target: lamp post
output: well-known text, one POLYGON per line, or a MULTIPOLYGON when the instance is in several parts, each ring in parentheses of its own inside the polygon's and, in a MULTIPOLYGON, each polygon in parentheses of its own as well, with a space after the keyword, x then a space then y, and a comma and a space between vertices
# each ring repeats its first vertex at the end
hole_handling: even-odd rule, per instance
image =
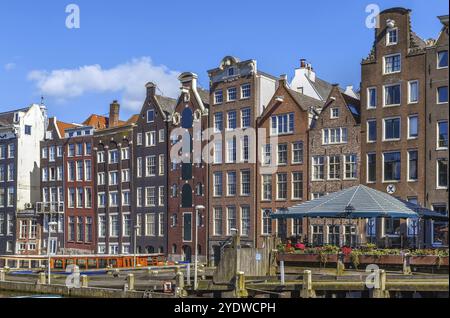
POLYGON ((198 237, 199 217, 199 211, 202 210, 206 210, 205 206, 201 205, 197 205, 195 208, 195 251, 194 270, 194 290, 197 290, 198 284, 198 237))
POLYGON ((134 269, 136 269, 137 261, 137 233, 140 228, 140 226, 139 225, 135 225, 134 228, 134 269))
MULTIPOLYGON (((52 284, 51 283, 51 246, 50 248, 51 238, 52 228, 57 225, 57 222, 49 222, 48 225, 49 226, 48 235, 47 251, 48 257, 48 285, 52 284)), ((51 220, 51 215, 50 218, 51 220)))

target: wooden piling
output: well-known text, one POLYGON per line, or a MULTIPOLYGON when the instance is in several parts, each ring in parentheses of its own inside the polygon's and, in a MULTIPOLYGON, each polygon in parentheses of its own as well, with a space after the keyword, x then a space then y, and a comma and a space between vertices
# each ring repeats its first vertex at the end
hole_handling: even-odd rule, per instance
POLYGON ((86 275, 81 275, 81 288, 86 288, 90 287, 88 285, 88 276, 86 275))
POLYGON ((4 282, 6 279, 6 274, 4 269, 0 269, 0 281, 4 282))
POLYGON ((300 295, 301 298, 315 298, 316 296, 314 289, 313 291, 312 276, 312 272, 309 270, 305 270, 304 273, 303 278, 303 282, 302 289, 300 295))
POLYGON ((134 274, 128 274, 127 278, 128 290, 133 291, 135 290, 135 279, 134 274))
POLYGON ((248 293, 245 285, 245 273, 243 272, 239 272, 236 274, 235 285, 235 294, 237 298, 244 298, 248 297, 248 293))

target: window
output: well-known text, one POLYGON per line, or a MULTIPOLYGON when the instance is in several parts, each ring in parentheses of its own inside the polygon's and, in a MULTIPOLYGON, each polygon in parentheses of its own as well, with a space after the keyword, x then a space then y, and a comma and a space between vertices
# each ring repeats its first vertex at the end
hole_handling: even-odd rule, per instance
POLYGON ((76 180, 78 181, 82 181, 83 179, 83 162, 81 161, 77 161, 76 164, 76 169, 77 171, 76 176, 76 180))
POLYGON ((227 140, 227 163, 235 163, 237 159, 237 142, 236 137, 232 137, 234 138, 227 140))
POLYGON ((384 234, 387 235, 396 236, 400 235, 400 225, 401 227, 400 219, 388 218, 384 218, 384 234))
POLYGON ((408 103, 412 104, 413 103, 417 103, 419 100, 419 82, 417 81, 410 81, 408 84, 408 103))
POLYGON ((165 205, 165 187, 163 186, 159 186, 159 188, 158 195, 159 193, 158 200, 158 205, 162 207, 163 206, 165 205))
POLYGON ((263 146, 262 152, 262 164, 265 165, 271 165, 272 163, 272 146, 271 144, 267 144, 263 146))
POLYGON ((142 157, 138 157, 137 159, 136 166, 137 173, 137 177, 140 178, 142 177, 143 168, 143 164, 142 157))
POLYGON ((241 158, 243 162, 248 162, 250 157, 249 146, 249 136, 243 136, 241 139, 242 150, 241 157, 243 158, 241 158))
POLYGON ((347 128, 333 128, 329 129, 325 129, 322 131, 323 137, 322 137, 324 146, 325 145, 330 144, 336 144, 347 143, 348 141, 348 132, 347 128))
POLYGON ((123 222, 122 226, 123 230, 123 236, 127 237, 131 236, 131 216, 128 214, 124 215, 123 216, 123 222))
POLYGON ((0 145, 0 159, 5 159, 6 157, 6 145, 0 145))
POLYGON ((367 93, 368 91, 367 104, 369 109, 372 109, 377 107, 377 89, 373 87, 372 88, 368 88, 367 93))
POLYGON ((333 180, 335 180, 340 179, 341 175, 341 172, 340 156, 329 156, 328 160, 329 162, 328 170, 329 174, 328 179, 333 180))
POLYGON ((83 144, 81 143, 77 143, 76 146, 76 156, 82 156, 83 154, 83 144))
POLYGON ((336 246, 339 246, 340 244, 340 226, 338 225, 328 225, 328 244, 336 246))
MULTIPOLYGON (((0 207, 4 207, 5 205, 6 200, 5 199, 5 190, 4 188, 0 188, 0 207)), ((1 229, 2 229, 0 225, 0 235, 1 233, 1 229)), ((0 213, 0 217, 2 216, 0 213)))
POLYGON ((285 173, 280 173, 278 174, 277 175, 277 200, 286 200, 287 198, 287 174, 285 173))
POLYGON ((396 28, 391 28, 387 30, 386 37, 386 45, 394 45, 398 43, 398 29, 396 28))
POLYGON ((130 191, 122 191, 122 206, 130 206, 131 204, 131 202, 130 191))
POLYGON ((227 100, 228 102, 235 101, 237 98, 237 91, 235 87, 231 87, 233 88, 228 88, 227 93, 227 100))
POLYGON ((288 161, 288 145, 286 144, 281 144, 279 145, 278 146, 278 155, 277 157, 278 165, 287 165, 288 161))
POLYGON ((241 209, 241 236, 248 236, 250 232, 250 207, 248 206, 242 206, 241 209))
MULTIPOLYGON (((10 182, 14 181, 15 172, 14 165, 15 164, 8 164, 7 167, 7 181, 10 182)), ((48 180, 48 171, 47 173, 46 180, 48 180)), ((46 169, 42 170, 45 171, 46 171, 46 169)))
POLYGON ((28 125, 25 125, 25 135, 31 135, 32 131, 32 126, 28 125))
POLYGON ((227 72, 228 74, 228 76, 234 76, 235 74, 235 69, 234 67, 230 67, 227 72))
POLYGON ((109 163, 111 164, 115 164, 119 162, 119 154, 118 150, 113 150, 109 151, 109 163))
POLYGON ((4 165, 0 165, 0 182, 4 182, 6 179, 6 172, 5 167, 4 165))
POLYGON ((357 155, 353 154, 349 154, 351 155, 345 155, 345 179, 356 179, 357 177, 357 155))
POLYGON ((57 179, 58 181, 62 181, 63 179, 63 168, 62 166, 58 166, 57 169, 57 179))
POLYGON ((302 164, 303 162, 303 142, 296 142, 292 144, 292 164, 302 164))
POLYGON ((119 199, 118 192, 110 192, 109 197, 109 206, 112 207, 118 207, 119 203, 119 199))
POLYGON ((146 133, 146 147, 151 147, 156 145, 156 131, 151 131, 146 133))
POLYGON ((251 195, 250 182, 250 171, 248 170, 244 170, 246 171, 241 171, 241 196, 249 196, 251 195))
POLYGON ((156 174, 156 157, 154 156, 149 156, 147 157, 146 158, 146 177, 155 176, 156 174))
POLYGON ((437 54, 437 68, 439 69, 444 68, 448 68, 448 52, 447 50, 445 51, 439 51, 437 54))
POLYGON ((438 159, 437 162, 437 188, 440 189, 447 189, 448 185, 448 160, 446 159, 438 159))
POLYGON ((156 191, 155 187, 147 187, 145 190, 145 206, 148 207, 152 206, 156 206, 156 191))
POLYGON ((408 139, 414 139, 418 138, 418 128, 419 130, 418 123, 418 116, 416 115, 412 116, 409 116, 408 119, 408 139))
POLYGON ((130 170, 128 169, 123 169, 121 172, 121 181, 122 183, 126 182, 130 182, 130 170))
POLYGON ((9 144, 8 147, 8 157, 9 159, 13 159, 15 156, 15 144, 9 144))
POLYGON ((47 147, 43 147, 42 150, 42 159, 47 159, 48 157, 48 149, 47 147))
POLYGON ((231 130, 235 129, 237 128, 236 111, 231 111, 227 113, 228 117, 228 129, 231 130))
POLYGON ((377 121, 373 119, 367 121, 367 142, 369 143, 376 142, 377 138, 377 121))
POLYGON ((247 99, 251 97, 251 85, 249 84, 245 84, 241 86, 241 98, 243 99, 247 99))
POLYGON ((227 207, 227 235, 231 236, 232 235, 234 230, 237 230, 237 215, 236 208, 234 207, 227 207))
POLYGON ((155 116, 155 111, 153 110, 148 110, 147 113, 147 123, 151 123, 154 122, 155 116))
POLYGON ((263 210, 262 211, 262 235, 270 235, 272 232, 272 221, 271 217, 272 211, 271 209, 265 209, 263 210))
POLYGON ((294 132, 294 115, 295 114, 291 113, 290 114, 286 114, 274 116, 271 117, 271 135, 277 135, 290 134, 294 132))
POLYGON ((72 216, 68 218, 68 240, 73 242, 74 240, 75 242, 75 218, 72 216))
POLYGON ((222 162, 222 141, 220 140, 214 142, 214 164, 221 164, 222 162))
POLYGON ((214 92, 214 98, 215 104, 219 104, 223 103, 223 92, 222 90, 218 90, 214 92))
POLYGON ((401 85, 399 84, 395 84, 393 85, 385 86, 384 89, 384 106, 397 106, 401 104, 401 85))
POLYGON ((419 221, 418 219, 407 219, 407 233, 408 237, 412 237, 418 235, 419 221))
POLYGON ((137 214, 136 217, 136 236, 140 237, 140 235, 141 237, 143 232, 142 229, 143 229, 142 224, 142 214, 137 214))
MULTIPOLYGON (((440 149, 447 149, 448 147, 448 121, 441 121, 436 125, 438 126, 437 139, 437 148, 440 149)), ((0 179, 1 181, 1 177, 0 179)))
POLYGON ((105 156, 104 152, 97 152, 97 163, 104 163, 105 161, 105 156))
POLYGON ((203 196, 203 184, 199 182, 200 183, 197 183, 195 188, 195 192, 197 196, 203 196))
POLYGON ((81 217, 77 217, 77 242, 83 242, 84 237, 83 228, 83 218, 81 217))
POLYGON ((312 157, 313 165, 313 169, 312 174, 313 172, 312 180, 315 181, 323 180, 324 178, 324 157, 322 156, 312 157))
POLYGON ((215 236, 221 236, 223 233, 223 215, 222 208, 220 207, 215 207, 214 210, 214 225, 213 232, 215 236))
POLYGON ((388 74, 397 73, 401 71, 401 55, 399 54, 395 54, 393 55, 385 56, 384 59, 384 74, 388 74))
POLYGON ((251 110, 250 108, 246 108, 241 111, 241 124, 242 128, 247 128, 251 126, 251 110))
POLYGON ((98 205, 100 208, 104 208, 106 205, 106 197, 105 193, 98 193, 98 205))
POLYGON ((117 185, 118 185, 118 172, 116 171, 113 171, 109 172, 109 184, 110 186, 117 185))
POLYGON ((85 154, 86 156, 90 156, 92 153, 92 144, 90 143, 85 143, 85 154))
POLYGON ((129 148, 122 148, 121 151, 121 160, 128 160, 129 158, 130 152, 129 148))
POLYGON ((301 172, 293 172, 292 175, 292 199, 295 200, 301 200, 303 197, 303 173, 301 172))
POLYGON ((138 207, 142 207, 143 197, 143 189, 140 187, 136 189, 136 206, 138 207))
POLYGON ((90 188, 86 188, 84 189, 85 193, 85 208, 92 208, 92 189, 90 188))
POLYGON ((109 232, 111 237, 118 237, 120 232, 119 229, 120 225, 119 223, 119 219, 118 215, 110 215, 109 219, 110 223, 110 228, 109 232))
POLYGON ((331 119, 335 119, 339 118, 339 108, 331 108, 331 116, 330 114, 331 119))
POLYGON ((192 240, 192 213, 184 213, 183 216, 183 241, 186 242, 191 242, 192 240))
POLYGON ((262 199, 268 201, 272 200, 272 175, 262 175, 262 186, 263 184, 262 191, 262 199))
POLYGON ((366 224, 366 235, 369 237, 375 237, 376 235, 376 218, 370 218, 372 219, 367 219, 366 224))
POLYGON ((384 166, 384 181, 399 181, 401 177, 401 153, 399 152, 393 152, 391 153, 385 153, 383 154, 384 166))
MULTIPOLYGON (((164 213, 159 213, 158 221, 158 235, 161 237, 163 237, 165 233, 164 228, 165 230, 164 221, 164 213)), ((160 252, 161 253, 162 253, 161 249, 160 252)))
POLYGON ((439 104, 448 103, 448 86, 445 86, 437 88, 437 103, 439 104))
POLYGON ((234 171, 232 172, 228 172, 227 175, 227 194, 228 196, 232 196, 236 195, 236 172, 234 171))
POLYGON ((222 188, 222 173, 220 172, 215 172, 214 175, 213 179, 214 183, 214 195, 215 197, 219 197, 222 196, 223 193, 222 188))
POLYGON ((408 151, 408 181, 417 181, 418 177, 418 151, 416 150, 412 151, 408 151))
POLYGON ((143 134, 141 133, 137 133, 137 140, 136 142, 138 146, 141 146, 143 143, 143 134))
POLYGON ((324 226, 322 225, 313 225, 312 228, 312 242, 313 246, 322 246, 324 242, 324 226))
POLYGON ((400 122, 400 118, 388 118, 390 119, 385 119, 383 120, 384 126, 384 140, 386 141, 395 140, 399 140, 400 138, 400 129, 401 127, 400 122))
POLYGON ((92 224, 93 222, 91 217, 87 217, 85 220, 85 242, 92 242, 93 237, 92 232, 92 224))
POLYGON ((75 207, 75 203, 76 197, 75 188, 69 188, 68 191, 68 206, 69 208, 73 208, 75 207))
POLYGON ((219 112, 214 114, 214 132, 218 133, 223 131, 223 113, 219 112))
POLYGON ((158 136, 159 140, 158 138, 159 143, 161 143, 165 142, 165 131, 164 129, 160 129, 158 133, 158 136))

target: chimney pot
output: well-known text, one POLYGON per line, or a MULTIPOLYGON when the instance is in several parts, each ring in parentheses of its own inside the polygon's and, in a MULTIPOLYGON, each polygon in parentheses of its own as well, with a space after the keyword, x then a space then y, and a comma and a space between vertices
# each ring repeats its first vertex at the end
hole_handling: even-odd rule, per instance
POLYGON ((147 97, 150 97, 155 95, 156 93, 156 85, 154 83, 150 82, 146 84, 147 93, 147 97))
POLYGON ((301 59, 300 62, 300 66, 301 68, 305 68, 306 66, 306 59, 301 59))

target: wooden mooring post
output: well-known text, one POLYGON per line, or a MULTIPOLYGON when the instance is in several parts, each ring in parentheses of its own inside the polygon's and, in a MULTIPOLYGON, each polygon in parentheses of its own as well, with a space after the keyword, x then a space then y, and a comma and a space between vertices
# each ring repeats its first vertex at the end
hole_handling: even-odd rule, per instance
POLYGON ((379 270, 378 269, 376 278, 375 287, 372 293, 372 298, 390 298, 390 294, 388 290, 386 290, 386 274, 385 270, 379 270))
POLYGON ((40 285, 45 285, 46 283, 46 273, 43 272, 38 274, 38 279, 37 284, 40 285))
POLYGON ((4 282, 6 279, 6 274, 4 269, 0 269, 0 282, 4 282))
POLYGON ((304 273, 303 278, 303 282, 302 289, 300 293, 300 297, 303 298, 315 298, 316 296, 316 294, 313 288, 312 279, 312 272, 309 270, 305 270, 304 273))
POLYGON ((89 280, 87 275, 81 275, 81 288, 86 288, 90 287, 88 286, 88 282, 89 280))
POLYGON ((236 274, 235 283, 235 296, 238 298, 243 298, 248 297, 248 293, 245 284, 246 286, 245 279, 245 273, 243 272, 239 272, 236 274))

